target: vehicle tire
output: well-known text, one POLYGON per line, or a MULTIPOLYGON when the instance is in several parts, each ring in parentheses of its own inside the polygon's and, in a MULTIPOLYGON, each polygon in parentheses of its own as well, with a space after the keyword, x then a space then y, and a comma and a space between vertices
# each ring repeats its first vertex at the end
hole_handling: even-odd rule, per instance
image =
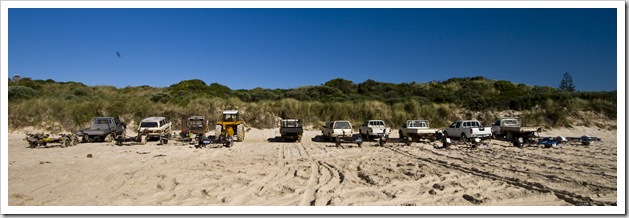
POLYGON ((523 144, 521 140, 523 138, 519 137, 515 139, 512 142, 514 146, 514 147, 523 148, 523 144))
POLYGON ((109 143, 113 141, 113 136, 110 134, 108 134, 104 139, 105 142, 109 143))
POLYGON ((467 142, 468 140, 466 135, 464 134, 466 133, 462 133, 460 139, 462 142, 467 142))
POLYGON ((222 125, 216 125, 215 130, 215 140, 218 140, 220 137, 222 133, 222 125))
POLYGON ((238 125, 237 126, 237 131, 236 135, 237 141, 242 141, 240 142, 244 141, 245 137, 244 125, 242 124, 238 125))
POLYGON ((450 142, 449 144, 447 138, 444 138, 442 141, 442 146, 443 148, 447 148, 450 146, 450 142))
POLYGON ((77 146, 75 145, 79 144, 79 140, 77 136, 73 135, 75 136, 72 136, 72 146, 77 146))
POLYGON ((338 148, 340 145, 340 139, 338 137, 334 137, 335 144, 338 148))
POLYGON ((399 130, 398 132, 399 136, 397 137, 402 138, 404 137, 403 134, 402 130, 399 130))
POLYGON ((513 141, 514 140, 513 135, 511 132, 507 132, 506 135, 506 139, 509 141, 513 141))
POLYGON ((385 140, 382 138, 380 138, 379 141, 379 145, 382 147, 384 147, 385 143, 385 140))
POLYGON ((89 136, 87 135, 83 135, 82 137, 82 141, 81 142, 83 143, 87 143, 89 139, 89 136))
POLYGON ((444 131, 443 134, 445 138, 451 137, 449 136, 447 131, 444 131))
POLYGON ((69 140, 65 137, 63 137, 61 143, 61 147, 63 148, 67 147, 68 141, 69 140))
POLYGON ((140 135, 141 139, 140 143, 143 145, 145 145, 147 143, 148 139, 148 135, 143 135, 145 136, 141 136, 140 135))

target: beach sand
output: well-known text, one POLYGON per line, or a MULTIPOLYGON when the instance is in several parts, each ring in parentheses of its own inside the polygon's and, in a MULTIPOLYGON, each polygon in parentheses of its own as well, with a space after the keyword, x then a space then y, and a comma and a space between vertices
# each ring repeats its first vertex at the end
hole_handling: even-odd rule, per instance
MULTIPOLYGON (((82 143, 72 147, 28 148, 24 131, 10 132, 8 138, 8 205, 49 206, 116 206, 209 205, 272 206, 307 205, 380 206, 468 206, 472 205, 511 206, 615 205, 617 201, 617 131, 601 130, 595 127, 576 127, 544 131, 541 136, 576 136, 587 135, 602 138, 602 142, 588 146, 572 145, 549 148, 533 147, 517 148, 504 141, 492 140, 487 148, 473 148, 456 144, 447 149, 439 149, 440 143, 413 143, 410 147, 393 141, 380 148, 376 142, 365 142, 361 148, 352 143, 337 148, 334 143, 313 141, 321 132, 317 130, 305 131, 302 143, 272 142, 267 141, 279 135, 279 129, 252 129, 246 133, 246 140, 228 148, 224 147, 197 149, 193 146, 172 140, 166 146, 151 142, 144 145, 129 145, 117 146, 112 143, 82 143)), ((398 137, 395 129, 391 137, 398 137)))

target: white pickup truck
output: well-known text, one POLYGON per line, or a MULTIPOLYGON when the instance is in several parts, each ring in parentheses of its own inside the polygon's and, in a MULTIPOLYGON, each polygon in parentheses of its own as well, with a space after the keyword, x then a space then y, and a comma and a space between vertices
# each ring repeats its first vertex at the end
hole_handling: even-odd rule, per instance
POLYGON ((368 120, 363 123, 359 129, 359 132, 362 138, 369 142, 370 139, 379 138, 388 138, 390 133, 391 133, 391 128, 387 126, 383 120, 368 120))
POLYGON ((351 123, 348 121, 341 120, 343 121, 330 121, 326 123, 323 127, 322 132, 323 137, 329 141, 337 141, 337 139, 342 139, 350 137, 353 137, 353 129, 351 123))
POLYGON ((465 141, 469 138, 477 138, 484 139, 492 137, 491 127, 483 127, 480 121, 474 120, 461 120, 453 123, 449 126, 444 129, 444 137, 451 137, 460 138, 465 141))
POLYGON ((410 137, 414 142, 418 142, 422 139, 427 139, 431 141, 431 142, 441 138, 441 134, 442 134, 440 129, 433 129, 429 128, 429 121, 425 120, 407 120, 403 126, 399 130, 399 137, 401 138, 410 137))

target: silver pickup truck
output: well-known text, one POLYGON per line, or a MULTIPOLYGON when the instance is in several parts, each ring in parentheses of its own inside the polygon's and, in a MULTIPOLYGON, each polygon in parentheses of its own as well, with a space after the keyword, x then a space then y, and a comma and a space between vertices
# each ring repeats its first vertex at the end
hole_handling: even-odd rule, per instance
POLYGON ((431 142, 441 138, 442 133, 440 129, 433 129, 429 128, 429 121, 425 120, 407 120, 403 126, 399 130, 399 137, 401 138, 410 137, 414 142, 418 142, 422 139, 427 139, 431 141, 431 142))
POLYGON ((480 121, 474 120, 461 120, 452 123, 452 124, 444 129, 443 133, 445 137, 449 137, 460 138, 465 141, 469 138, 477 138, 484 139, 492 137, 491 127, 483 127, 480 121))

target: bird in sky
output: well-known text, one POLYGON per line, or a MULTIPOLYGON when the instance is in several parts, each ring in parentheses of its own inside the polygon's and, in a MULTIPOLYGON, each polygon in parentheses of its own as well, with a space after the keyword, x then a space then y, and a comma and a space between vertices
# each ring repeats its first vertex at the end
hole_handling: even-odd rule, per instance
POLYGON ((121 56, 119 52, 117 50, 116 52, 116 56, 117 54, 118 58, 121 58, 121 56))

